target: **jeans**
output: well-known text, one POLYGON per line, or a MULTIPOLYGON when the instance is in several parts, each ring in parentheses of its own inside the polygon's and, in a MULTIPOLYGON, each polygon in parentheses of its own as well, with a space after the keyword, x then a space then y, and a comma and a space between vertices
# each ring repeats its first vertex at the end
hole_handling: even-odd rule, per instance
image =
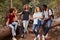
POLYGON ((27 20, 23 20, 23 22, 24 32, 27 32, 28 30, 28 25, 29 21, 27 20))
POLYGON ((39 19, 38 24, 33 24, 33 25, 32 29, 36 37, 38 36, 41 24, 41 21, 39 19))
POLYGON ((14 31, 17 29, 18 23, 16 22, 11 22, 13 23, 8 25, 12 30, 12 36, 15 36, 16 32, 14 31), (13 27, 13 25, 14 25, 14 26, 13 27))
POLYGON ((48 32, 51 26, 52 21, 51 20, 47 20, 46 22, 45 20, 42 26, 44 33, 44 35, 45 37, 48 32))

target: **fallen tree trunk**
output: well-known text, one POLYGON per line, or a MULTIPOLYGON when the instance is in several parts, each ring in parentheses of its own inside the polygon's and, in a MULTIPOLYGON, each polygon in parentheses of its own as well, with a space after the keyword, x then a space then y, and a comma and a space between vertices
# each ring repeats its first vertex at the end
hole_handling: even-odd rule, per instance
POLYGON ((0 29, 0 40, 4 38, 5 37, 9 36, 11 33, 11 29, 8 27, 4 27, 0 29))
MULTIPOLYGON (((1 28, 0 31, 0 39, 1 39, 11 34, 11 29, 8 27, 3 27, 5 28, 1 28)), ((55 27, 59 25, 60 25, 60 18, 56 18, 58 19, 54 19, 54 21, 52 23, 51 28, 55 27)))
POLYGON ((58 19, 54 19, 51 25, 51 29, 53 27, 59 26, 60 24, 60 18, 56 18, 58 19))

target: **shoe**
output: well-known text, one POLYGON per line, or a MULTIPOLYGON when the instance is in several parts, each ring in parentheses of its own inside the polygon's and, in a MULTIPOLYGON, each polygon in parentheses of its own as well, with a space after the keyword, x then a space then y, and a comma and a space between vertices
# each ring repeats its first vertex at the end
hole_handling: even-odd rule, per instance
POLYGON ((22 33, 21 38, 24 38, 24 35, 22 33))
POLYGON ((37 29, 35 29, 35 32, 37 32, 37 29))
POLYGON ((14 33, 13 36, 16 36, 16 33, 14 33))
POLYGON ((43 34, 42 36, 42 40, 45 40, 45 36, 43 34))
POLYGON ((45 39, 48 40, 50 38, 48 34, 46 34, 45 39))
POLYGON ((38 40, 40 40, 40 35, 37 36, 38 40))
POLYGON ((36 38, 35 36, 34 40, 38 39, 36 38))
POLYGON ((14 36, 12 39, 13 40, 17 40, 14 36))
POLYGON ((46 39, 48 36, 48 32, 45 37, 46 39))

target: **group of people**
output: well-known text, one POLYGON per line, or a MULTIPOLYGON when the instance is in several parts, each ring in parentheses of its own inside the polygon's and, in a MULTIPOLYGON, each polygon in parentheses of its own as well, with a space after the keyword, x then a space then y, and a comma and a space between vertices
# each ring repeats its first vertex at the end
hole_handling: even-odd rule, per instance
MULTIPOLYGON (((48 32, 51 26, 52 20, 52 14, 53 14, 51 10, 49 9, 48 9, 47 5, 43 4, 45 5, 42 5, 42 8, 38 7, 37 5, 35 8, 34 13, 32 19, 33 19, 33 23, 32 30, 35 35, 35 36, 34 40, 37 40, 38 37, 38 40, 40 40, 40 27, 42 27, 44 33, 42 35, 42 40, 46 40, 44 39, 48 36, 48 32), (41 10, 42 9, 42 12, 41 10)), ((16 40, 15 35, 16 37, 16 30, 19 24, 20 27, 19 22, 17 15, 18 17, 17 12, 17 10, 13 8, 12 7, 9 11, 9 15, 6 17, 7 21, 6 20, 6 25, 11 28, 12 32, 11 30, 13 38, 11 39, 15 40, 14 39, 16 40)), ((22 13, 19 14, 22 14, 22 21, 24 29, 24 33, 28 33, 28 26, 30 18, 30 14, 29 7, 26 3, 26 5, 24 5, 22 13)))

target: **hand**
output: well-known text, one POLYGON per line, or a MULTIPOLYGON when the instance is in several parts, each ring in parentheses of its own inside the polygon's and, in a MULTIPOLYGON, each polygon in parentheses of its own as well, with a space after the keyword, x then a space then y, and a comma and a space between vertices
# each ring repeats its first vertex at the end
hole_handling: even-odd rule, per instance
POLYGON ((8 26, 8 22, 6 22, 7 27, 8 26))
POLYGON ((44 18, 44 21, 48 20, 48 18, 44 18))

